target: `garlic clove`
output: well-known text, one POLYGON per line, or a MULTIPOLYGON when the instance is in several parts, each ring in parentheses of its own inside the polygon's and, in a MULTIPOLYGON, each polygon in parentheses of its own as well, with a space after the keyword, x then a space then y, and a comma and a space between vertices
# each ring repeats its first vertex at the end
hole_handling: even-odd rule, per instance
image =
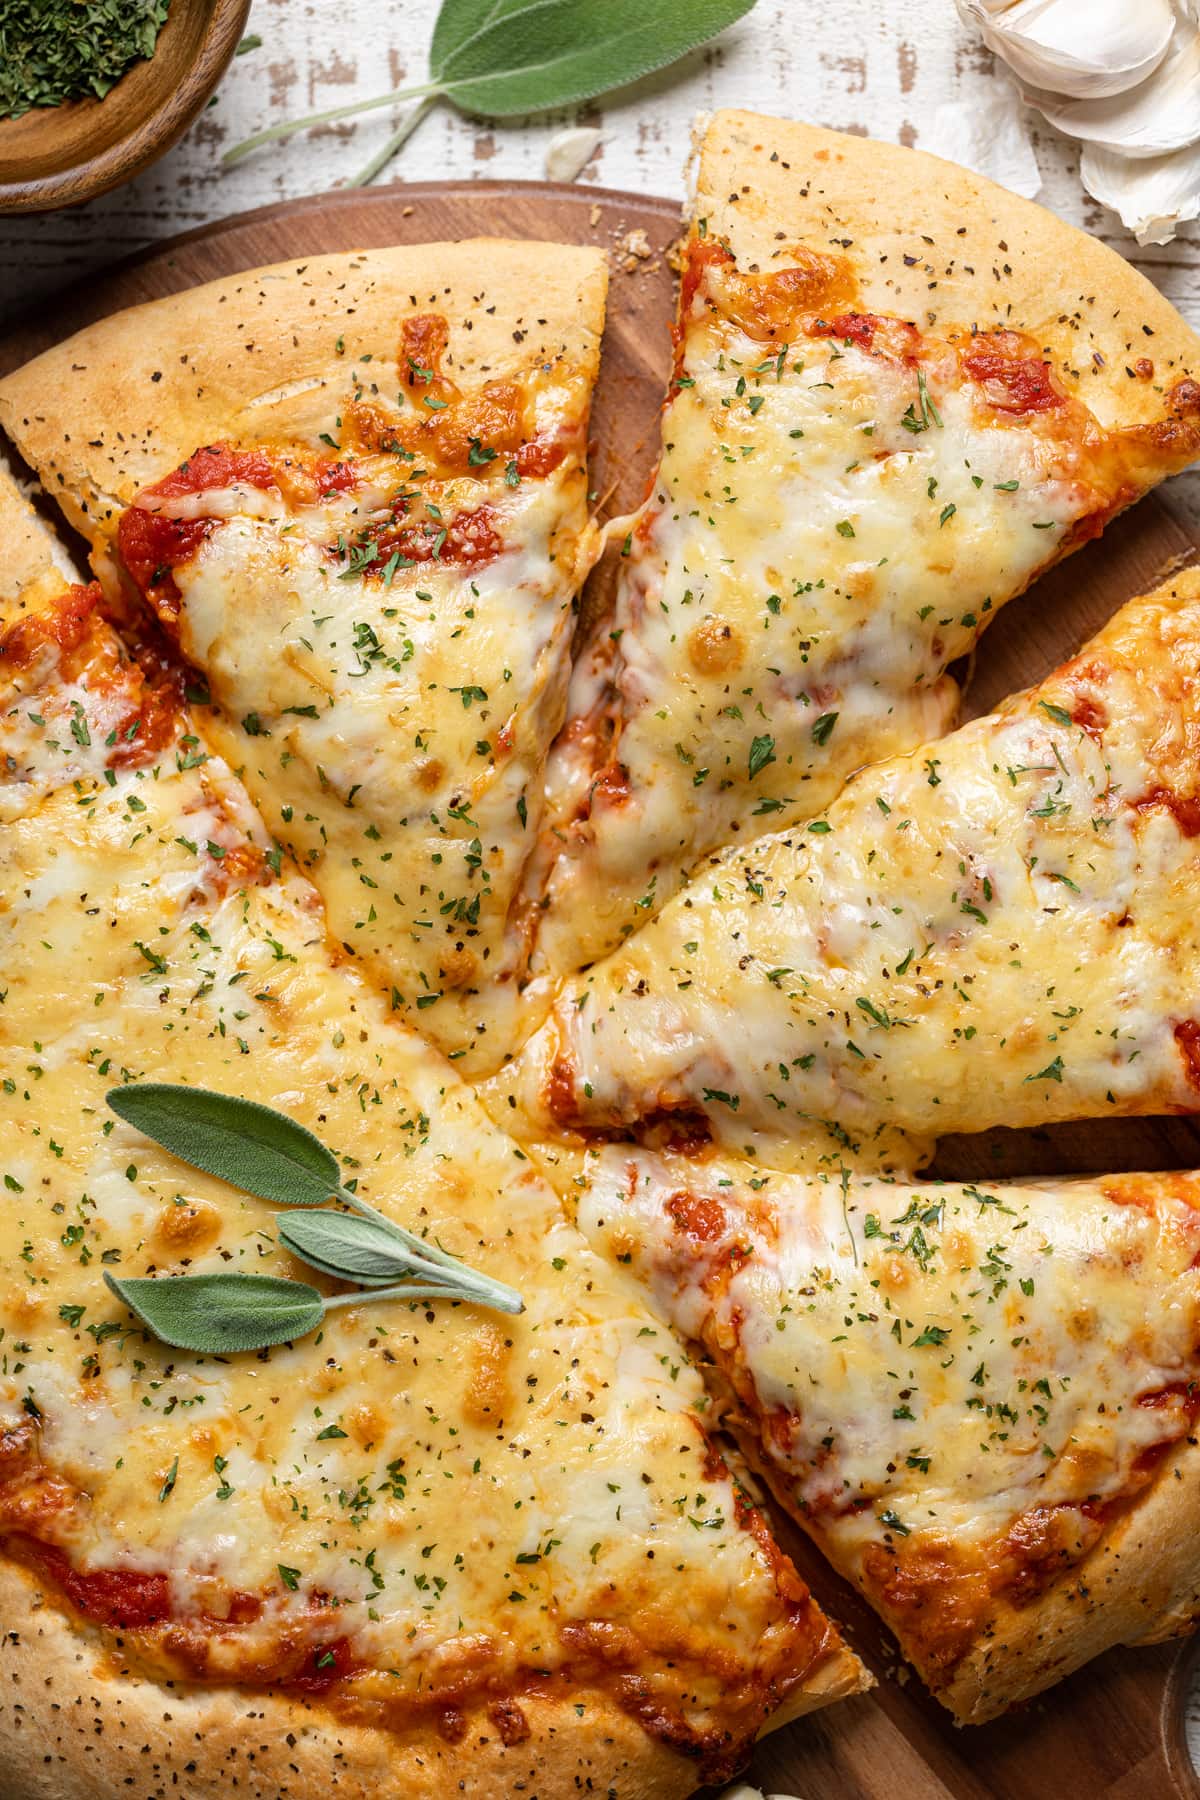
POLYGON ((988 45, 1028 85, 1079 99, 1096 99, 1124 92, 1145 80, 1167 56, 1176 19, 1171 0, 1024 0, 998 8, 985 0, 956 0, 961 18, 977 27, 988 45))
POLYGON ((600 142, 602 133, 594 127, 570 127, 556 133, 547 146, 545 158, 545 172, 548 180, 572 183, 577 178, 591 158, 600 142))
POLYGON ((1086 142, 1133 157, 1159 157, 1200 140, 1200 31, 1181 20, 1168 54, 1154 73, 1129 92, 1103 99, 1067 100, 1042 89, 1026 89, 1026 97, 1057 129, 1086 142))
POLYGON ((1181 223, 1200 217, 1200 143, 1158 158, 1133 158, 1090 144, 1085 146, 1081 162, 1081 178, 1088 193, 1118 214, 1126 227, 1134 234, 1139 245, 1171 243, 1181 223))

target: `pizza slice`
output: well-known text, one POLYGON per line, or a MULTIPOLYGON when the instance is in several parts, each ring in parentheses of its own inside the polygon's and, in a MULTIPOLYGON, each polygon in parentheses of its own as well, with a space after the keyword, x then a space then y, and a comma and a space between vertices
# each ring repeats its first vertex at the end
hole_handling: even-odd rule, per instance
POLYGON ((1033 1695, 1114 1644, 1154 1641, 1191 1627, 1200 1612, 1200 1449, 1200 1175, 1189 1173, 988 1186, 753 1174, 725 1162, 608 1148, 590 1155, 578 1216, 594 1242, 632 1266, 666 1317, 709 1356, 727 1387, 730 1413, 779 1499, 886 1620, 927 1684, 961 1722, 980 1722, 1033 1695))
MULTIPOLYGON (((106 1800, 113 1794, 323 1794, 415 1800, 534 1791, 553 1800, 586 1791, 679 1796, 734 1769, 760 1731, 865 1681, 703 1429, 701 1379, 628 1283, 589 1248, 517 1147, 489 1124, 470 1091, 331 946, 318 895, 288 864, 183 695, 185 676, 151 634, 126 646, 112 630, 98 585, 69 588, 27 566, 0 600, 0 1517, 0 1737, 7 1795, 106 1800), (106 1090, 146 1079, 192 1084, 263 1102, 307 1124, 337 1153, 345 1183, 411 1231, 519 1289, 525 1311, 511 1318, 470 1305, 355 1291, 295 1265, 279 1245, 271 1208, 177 1160, 111 1114, 106 1090), (104 1280, 188 1272, 305 1276, 341 1303, 317 1332, 256 1354, 173 1351, 141 1327, 104 1280)), ((33 526, 15 495, 1 492, 0 525, 8 543, 33 526)))
POLYGON ((741 112, 721 112, 704 133, 679 305, 674 378, 664 416, 662 458, 642 510, 616 527, 624 558, 616 598, 575 678, 570 716, 553 760, 538 968, 570 972, 611 949, 654 914, 706 851, 821 812, 854 768, 936 736, 952 724, 959 690, 948 672, 1007 601, 1200 448, 1200 343, 1155 289, 1108 248, 969 172, 904 148, 741 112))
POLYGON ((821 817, 710 859, 650 926, 562 992, 549 1019, 491 1090, 500 1113, 574 1128, 643 1129, 665 1115, 737 1148, 750 1145, 776 1166, 853 1159, 912 1169, 940 1134, 1086 1117, 1200 1111, 1200 946, 1194 895, 1200 872, 1200 572, 1189 571, 1125 608, 1073 659, 1029 691, 947 737, 862 771, 821 817))
POLYGON ((243 779, 278 843, 294 853, 322 895, 334 934, 435 1042, 469 1066, 481 1056, 497 1064, 508 1047, 526 941, 521 875, 541 821, 544 755, 563 717, 577 587, 592 553, 585 471, 589 400, 598 362, 606 279, 602 253, 573 247, 486 241, 380 251, 259 270, 143 306, 93 325, 0 384, 0 418, 73 522, 90 536, 106 593, 143 598, 188 662, 203 673, 216 707, 205 728, 243 779))

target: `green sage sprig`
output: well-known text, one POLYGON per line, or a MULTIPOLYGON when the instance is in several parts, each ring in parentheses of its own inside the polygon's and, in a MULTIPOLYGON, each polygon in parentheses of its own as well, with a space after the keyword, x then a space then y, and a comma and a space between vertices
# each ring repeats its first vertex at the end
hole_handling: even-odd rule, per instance
MULTIPOLYGON (((342 1184, 336 1156, 312 1133, 289 1116, 255 1102, 201 1088, 154 1082, 129 1084, 109 1091, 106 1102, 118 1116, 187 1163, 257 1197, 303 1211, 274 1215, 280 1244, 294 1256, 326 1275, 368 1290, 371 1300, 447 1299, 472 1302, 512 1314, 524 1309, 519 1293, 397 1225, 342 1184)), ((211 1354, 266 1348, 316 1330, 330 1310, 361 1303, 369 1296, 356 1292, 328 1297, 309 1284, 277 1277, 221 1271, 191 1276, 119 1278, 106 1271, 107 1285, 159 1339, 173 1347, 211 1354)))
POLYGON ((262 129, 226 152, 223 161, 233 164, 262 144, 308 128, 411 100, 420 102, 381 151, 350 185, 362 185, 383 167, 437 100, 446 100, 469 115, 503 119, 566 107, 611 91, 670 64, 750 12, 756 0, 443 0, 429 50, 429 81, 262 129))

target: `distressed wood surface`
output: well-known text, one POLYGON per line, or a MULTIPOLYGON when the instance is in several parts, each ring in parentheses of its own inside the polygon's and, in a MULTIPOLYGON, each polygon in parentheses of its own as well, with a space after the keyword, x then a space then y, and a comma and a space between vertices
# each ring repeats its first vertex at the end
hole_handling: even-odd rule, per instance
MULTIPOLYGON (((1043 1697, 992 1726, 960 1731, 901 1664, 891 1638, 860 1596, 839 1579, 795 1528, 779 1517, 777 1530, 810 1584, 880 1679, 877 1690, 776 1733, 759 1747, 751 1775, 769 1789, 813 1800, 1057 1800, 1072 1788, 1096 1800, 1200 1800, 1186 1756, 1185 1703, 1200 1644, 1110 1653, 1043 1697)), ((667 326, 673 302, 673 279, 666 255, 679 219, 672 203, 584 189, 488 183, 432 184, 288 203, 201 233, 76 290, 0 345, 0 373, 94 317, 252 265, 313 251, 467 235, 502 227, 514 235, 602 244, 617 251, 595 421, 594 481, 616 509, 636 502, 656 453, 657 425, 669 358, 667 326), (623 254, 619 245, 637 228, 645 232, 649 255, 623 254)), ((1188 533, 1153 499, 1140 506, 1006 610, 981 646, 968 697, 973 712, 1054 666, 1128 597, 1143 590, 1191 549, 1188 533)), ((968 1177, 1197 1164, 1200 1130, 1192 1121, 1145 1119, 944 1141, 939 1170, 968 1177)))

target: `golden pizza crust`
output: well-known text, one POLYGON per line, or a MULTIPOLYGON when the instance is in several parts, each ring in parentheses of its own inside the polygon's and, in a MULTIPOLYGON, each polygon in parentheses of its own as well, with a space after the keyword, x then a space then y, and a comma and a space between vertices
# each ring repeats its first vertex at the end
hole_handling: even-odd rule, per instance
POLYGON ((999 1606, 996 1624, 956 1669, 953 1679, 937 1696, 962 1723, 983 1723, 1054 1684, 1113 1646, 1156 1642, 1194 1629, 1200 1612, 1200 1448, 1195 1440, 1166 1456, 1147 1495, 1116 1521, 1086 1558, 1027 1607, 999 1606))
MULTIPOLYGON (((581 1794, 604 1794, 612 1800, 681 1800, 696 1789, 695 1765, 650 1736, 605 1694, 583 1688, 569 1700, 520 1696, 530 1736, 507 1746, 485 1709, 467 1715, 467 1731, 457 1742, 448 1742, 430 1721, 406 1733, 339 1719, 328 1705, 268 1692, 165 1684, 138 1676, 121 1657, 120 1642, 65 1614, 29 1570, 0 1560, 0 1749, 7 1800, 109 1800, 118 1793, 134 1800, 210 1800, 217 1796, 251 1800, 444 1800, 450 1793, 471 1800, 577 1800, 581 1794)), ((870 1685, 859 1661, 836 1639, 803 1688, 771 1722, 771 1727, 870 1685)))
POLYGON ((1037 205, 963 168, 916 150, 743 111, 715 113, 700 143, 695 217, 728 243, 742 268, 785 266, 796 247, 848 256, 854 263, 866 308, 910 318, 925 330, 977 325, 1020 328, 1038 338, 1068 390, 1077 394, 1107 429, 1143 423, 1162 417, 1165 391, 1189 372, 1200 376, 1200 341, 1168 301, 1116 252, 1037 205), (1142 358, 1153 363, 1152 375, 1136 368, 1142 358))
POLYGON ((358 382, 378 382, 386 398, 394 397, 403 316, 436 311, 450 324, 444 373, 464 382, 498 379, 557 357, 594 380, 603 325, 608 271, 601 251, 569 246, 487 239, 349 253, 252 270, 132 308, 86 328, 0 381, 0 421, 76 527, 95 538, 138 492, 210 441, 283 441, 322 451, 321 432, 334 435, 340 410, 358 382))
POLYGON ((3 547, 3 562, 0 568, 0 630, 39 606, 63 588, 65 577, 54 564, 53 557, 56 547, 49 530, 9 476, 0 469, 0 543, 3 547))

